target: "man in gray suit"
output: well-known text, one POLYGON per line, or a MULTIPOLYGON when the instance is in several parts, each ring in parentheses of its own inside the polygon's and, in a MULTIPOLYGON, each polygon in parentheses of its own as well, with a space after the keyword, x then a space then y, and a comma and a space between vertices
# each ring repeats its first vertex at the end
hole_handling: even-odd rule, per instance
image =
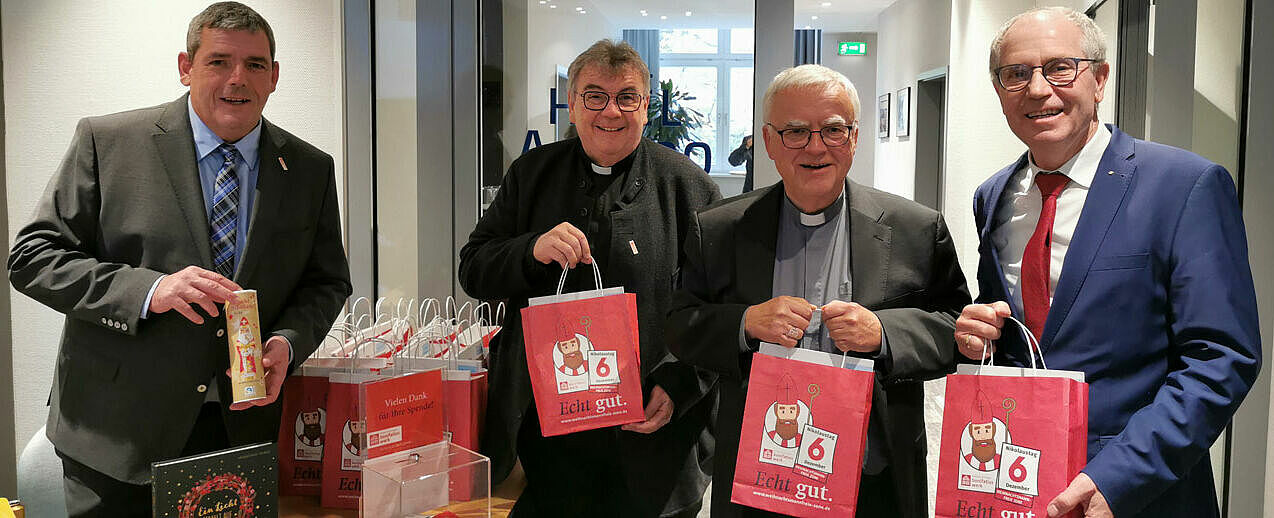
POLYGON ((56 367, 46 431, 63 461, 68 510, 72 516, 150 516, 150 462, 277 438, 280 408, 276 402, 285 376, 314 350, 352 289, 342 244, 332 157, 261 118, 263 106, 277 83, 279 71, 271 28, 259 14, 244 5, 225 1, 211 6, 191 20, 186 51, 178 55, 180 78, 190 93, 164 105, 81 120, 68 152, 49 185, 31 223, 18 232, 8 263, 10 280, 17 290, 67 315, 56 367), (231 406, 225 322, 217 307, 239 288, 257 289, 268 397, 231 406))
POLYGON ((685 261, 667 326, 671 351, 682 361, 720 374, 720 395, 712 504, 713 517, 760 516, 769 514, 729 502, 752 357, 761 341, 875 359, 876 375, 857 510, 857 517, 926 517, 925 440, 921 381, 943 375, 953 367, 955 348, 949 333, 961 308, 970 300, 950 236, 940 214, 908 200, 845 180, 857 145, 859 101, 853 86, 842 74, 818 65, 804 65, 779 73, 764 95, 764 136, 767 152, 784 180, 778 184, 718 203, 692 219, 684 247, 685 261))

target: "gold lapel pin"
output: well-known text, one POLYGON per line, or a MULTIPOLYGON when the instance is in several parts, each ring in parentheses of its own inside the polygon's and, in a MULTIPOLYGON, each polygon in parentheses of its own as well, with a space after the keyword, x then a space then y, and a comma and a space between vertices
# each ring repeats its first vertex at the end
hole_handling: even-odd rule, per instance
POLYGON ((288 167, 285 162, 282 156, 278 157, 278 161, 284 172, 288 171, 288 167))

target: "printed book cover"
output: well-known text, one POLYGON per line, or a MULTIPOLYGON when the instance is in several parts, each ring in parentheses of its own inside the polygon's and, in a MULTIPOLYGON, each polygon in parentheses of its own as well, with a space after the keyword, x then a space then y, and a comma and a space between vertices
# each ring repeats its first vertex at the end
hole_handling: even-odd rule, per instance
POLYGON ((194 456, 153 463, 153 517, 158 518, 235 518, 272 517, 278 515, 278 499, 277 446, 273 443, 260 443, 194 456))

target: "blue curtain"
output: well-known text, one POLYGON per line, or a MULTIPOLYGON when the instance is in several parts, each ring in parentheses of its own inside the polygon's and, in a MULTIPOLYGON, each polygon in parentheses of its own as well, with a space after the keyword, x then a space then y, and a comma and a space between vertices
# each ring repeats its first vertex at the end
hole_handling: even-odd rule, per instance
POLYGON ((657 90, 659 74, 659 29, 623 29, 623 40, 633 47, 639 54, 648 67, 651 74, 651 82, 652 90, 657 90))
POLYGON ((798 66, 804 64, 821 64, 821 49, 822 29, 795 29, 794 62, 794 66, 798 66))

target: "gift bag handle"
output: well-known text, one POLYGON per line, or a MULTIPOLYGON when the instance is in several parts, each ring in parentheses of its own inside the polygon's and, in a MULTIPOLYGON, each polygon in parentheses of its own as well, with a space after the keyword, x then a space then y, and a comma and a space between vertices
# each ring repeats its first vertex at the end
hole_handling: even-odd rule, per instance
MULTIPOLYGON (((1039 366, 1046 370, 1048 369, 1044 359, 1042 349, 1038 341, 1030 331, 1028 327, 1014 317, 1009 316, 1005 319, 1014 323, 1026 342, 1032 370, 1039 370, 1039 366), (1039 357, 1039 365, 1037 368, 1036 359, 1036 353, 1039 357)), ((981 366, 989 365, 994 366, 993 354, 987 354, 980 362, 981 366)), ((993 344, 994 340, 989 342, 993 344)))
MULTIPOLYGON (((594 276, 595 286, 597 290, 601 290, 603 287, 602 280, 599 267, 597 265, 595 261, 591 264, 594 276)), ((556 295, 562 295, 566 279, 568 272, 572 269, 564 267, 556 289, 556 295)))

